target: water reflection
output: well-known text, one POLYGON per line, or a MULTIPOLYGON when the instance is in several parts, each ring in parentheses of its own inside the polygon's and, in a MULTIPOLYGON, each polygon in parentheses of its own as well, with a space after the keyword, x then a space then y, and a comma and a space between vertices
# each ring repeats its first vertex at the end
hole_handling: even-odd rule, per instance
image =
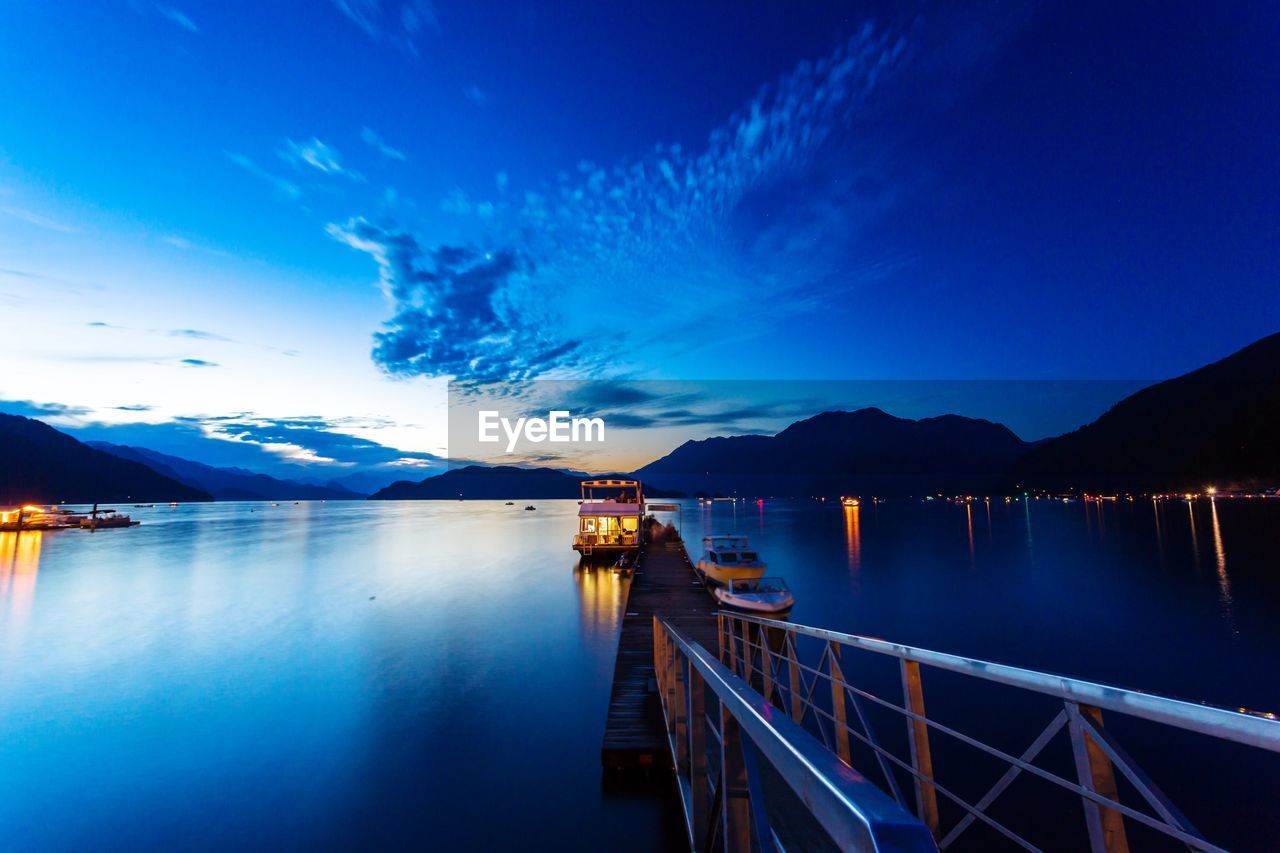
POLYGON ((24 622, 30 610, 34 594, 43 537, 43 531, 0 532, 0 610, 9 612, 8 622, 15 626, 24 622))
POLYGON ((1195 522, 1194 507, 1189 499, 1187 502, 1190 524, 1191 543, 1197 569, 1200 564, 1200 554, 1198 546, 1198 541, 1195 522))
POLYGON ((971 507, 970 503, 966 501, 965 505, 969 554, 972 567, 975 562, 975 552, 973 526, 971 507))
POLYGON ((580 562, 573 575, 579 591, 583 629, 589 633, 597 635, 610 634, 616 630, 620 620, 624 592, 630 582, 609 568, 600 566, 592 567, 585 562, 580 562))
POLYGON ((1239 633, 1234 624, 1233 611, 1233 601, 1230 581, 1226 571, 1226 559, 1215 500, 1210 497, 1211 525, 1216 561, 1216 567, 1219 589, 1219 598, 1226 619, 1234 632, 1239 633))
POLYGON ((844 506, 846 543, 848 567, 852 573, 857 574, 860 570, 861 559, 860 552, 861 548, 860 539, 860 506, 844 506))

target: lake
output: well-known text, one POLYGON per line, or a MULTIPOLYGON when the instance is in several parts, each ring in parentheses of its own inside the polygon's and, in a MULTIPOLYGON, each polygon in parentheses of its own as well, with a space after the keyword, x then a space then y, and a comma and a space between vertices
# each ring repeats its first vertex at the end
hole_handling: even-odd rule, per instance
MULTIPOLYGON (((356 847, 653 849, 680 844, 683 829, 670 801, 653 790, 618 790, 602 785, 599 752, 626 581, 606 571, 581 571, 570 549, 576 502, 539 500, 537 512, 526 512, 498 502, 221 503, 131 510, 144 524, 124 531, 0 534, 0 820, 6 849, 356 847)), ((901 500, 849 509, 810 502, 683 504, 680 523, 690 543, 707 531, 745 533, 796 592, 795 621, 1232 706, 1280 709, 1274 662, 1280 649, 1280 500, 1072 503, 998 500, 964 505, 901 500)))

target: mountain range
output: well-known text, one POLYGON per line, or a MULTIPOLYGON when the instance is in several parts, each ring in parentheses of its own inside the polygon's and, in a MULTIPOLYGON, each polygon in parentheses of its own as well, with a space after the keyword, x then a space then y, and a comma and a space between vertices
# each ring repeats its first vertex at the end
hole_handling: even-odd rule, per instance
MULTIPOLYGON (((493 466, 467 465, 417 482, 399 481, 372 495, 370 499, 381 500, 414 499, 485 499, 500 500, 557 499, 580 498, 580 484, 586 475, 547 468, 522 468, 511 466, 493 466)), ((680 497, 680 493, 651 487, 646 483, 645 494, 652 497, 680 497)), ((627 474, 604 474, 597 477, 601 479, 631 477, 627 474)))
POLYGON ((336 486, 323 486, 277 478, 235 467, 216 467, 143 448, 92 441, 89 446, 121 458, 138 462, 160 474, 208 493, 218 501, 297 500, 341 500, 362 499, 365 495, 336 486))
POLYGON ((50 503, 207 501, 212 499, 210 493, 158 472, 134 460, 124 459, 89 446, 39 421, 19 416, 0 414, 0 503, 50 503))
POLYGON ((1029 446, 1002 424, 952 415, 913 420, 895 417, 873 407, 850 412, 829 411, 798 422, 772 436, 756 435, 712 438, 686 442, 671 453, 637 470, 636 475, 647 483, 689 491, 726 494, 794 496, 821 494, 917 494, 936 491, 988 491, 997 487, 1004 472, 1029 446))
MULTIPOLYGON (((690 440, 633 473, 654 497, 691 493, 792 496, 849 494, 1004 493, 1023 489, 1119 491, 1197 491, 1211 483, 1221 489, 1276 488, 1280 478, 1280 334, 1274 334, 1208 366, 1146 388, 1118 402, 1094 422, 1056 438, 1028 444, 1002 424, 950 414, 911 421, 873 408, 822 413, 794 423, 774 435, 747 435, 690 440)), ((236 468, 219 468, 141 448, 99 443, 89 446, 40 422, 19 416, 0 415, 0 501, 95 501, 349 499, 362 496, 337 484, 319 485, 279 479, 236 468)), ((537 499, 578 497, 581 474, 556 469, 466 466, 416 482, 398 481, 374 493, 373 499, 537 499)))

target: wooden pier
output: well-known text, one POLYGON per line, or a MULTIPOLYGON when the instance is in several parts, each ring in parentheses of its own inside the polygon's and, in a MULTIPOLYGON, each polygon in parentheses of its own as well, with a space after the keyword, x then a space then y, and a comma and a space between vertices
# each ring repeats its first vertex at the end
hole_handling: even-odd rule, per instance
POLYGON ((681 541, 643 544, 626 601, 601 756, 606 770, 670 769, 671 757, 655 678, 653 618, 657 612, 678 623, 685 633, 715 654, 717 649, 716 603, 699 579, 681 541))

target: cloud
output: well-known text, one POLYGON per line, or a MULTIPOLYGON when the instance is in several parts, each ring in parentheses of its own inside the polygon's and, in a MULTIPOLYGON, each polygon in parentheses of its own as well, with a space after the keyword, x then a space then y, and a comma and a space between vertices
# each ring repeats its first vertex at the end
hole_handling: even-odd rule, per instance
POLYGON ((179 337, 207 341, 232 342, 232 339, 206 331, 195 329, 174 329, 167 332, 170 337, 179 337))
POLYGON ((0 401, 0 412, 32 418, 76 419, 89 415, 93 410, 83 406, 74 406, 49 402, 41 403, 29 400, 15 400, 11 401, 0 401))
POLYGON ((121 405, 113 407, 116 411, 137 412, 145 412, 154 410, 154 406, 143 404, 132 404, 130 405, 121 405))
POLYGON ((176 25, 190 33, 198 33, 198 26, 185 14, 181 11, 175 8, 157 3, 155 7, 158 12, 167 19, 176 25))
POLYGON ((558 339, 523 312, 520 283, 532 272, 527 259, 512 251, 486 252, 472 247, 442 246, 425 251, 411 234, 356 218, 343 225, 329 225, 331 237, 372 257, 378 265, 381 288, 394 305, 394 314, 384 330, 375 334, 374 361, 392 376, 451 376, 480 381, 528 378, 569 363, 579 345, 575 340, 558 339))
POLYGON ((361 130, 361 139, 367 144, 386 158, 403 162, 407 159, 405 154, 401 151, 388 145, 377 132, 366 126, 361 130))
POLYGON ((364 181, 363 176, 342 166, 338 151, 317 138, 313 137, 308 141, 302 142, 286 139, 283 148, 278 152, 281 158, 298 168, 309 168, 327 175, 342 175, 357 181, 364 181))
POLYGON ((488 99, 487 93, 474 84, 464 87, 463 93, 466 99, 479 106, 485 105, 488 99))
POLYGON ((646 155, 607 166, 584 160, 551 182, 517 193, 504 172, 496 175, 497 201, 478 201, 456 187, 440 203, 441 211, 467 220, 483 237, 466 247, 444 244, 428 248, 410 231, 357 218, 329 228, 329 234, 376 259, 383 288, 394 302, 394 317, 378 336, 373 358, 390 373, 471 379, 524 378, 567 367, 628 371, 626 353, 638 351, 640 341, 672 351, 709 342, 750 335, 749 321, 773 322, 781 312, 808 309, 842 268, 824 247, 848 244, 849 217, 842 215, 822 223, 822 233, 769 238, 794 248, 771 254, 754 249, 766 229, 756 223, 763 199, 781 183, 802 180, 826 148, 839 148, 881 80, 906 54, 904 37, 898 33, 866 26, 827 57, 799 64, 792 73, 762 88, 742 109, 713 131, 700 151, 659 144, 646 155), (600 338, 616 343, 608 355, 592 355, 579 341, 600 338), (615 305, 602 310, 580 311, 584 305, 615 305), (678 321, 663 305, 680 305, 678 321), (733 315, 731 325, 714 320, 733 315))
POLYGON ((220 366, 215 362, 197 358, 182 358, 179 363, 185 366, 197 368, 214 367, 220 366))
MULTIPOLYGON (((274 418, 248 413, 218 416, 188 415, 159 423, 79 423, 67 429, 80 440, 97 440, 145 448, 215 466, 240 468, 288 478, 315 472, 324 480, 336 473, 346 475, 356 472, 381 475, 382 484, 404 477, 406 467, 443 468, 445 462, 433 454, 403 450, 342 432, 348 430, 393 426, 377 420, 352 418, 327 419, 317 416, 274 418)), ((0 411, 13 404, 0 402, 0 411)))
POLYGON ((7 206, 0 206, 0 212, 38 227, 66 234, 79 233, 79 229, 22 208, 7 206))
POLYGON ((280 197, 291 199, 299 199, 302 194, 301 189, 295 184, 279 177, 264 169, 249 157, 235 152, 225 151, 226 156, 243 169, 252 175, 272 185, 280 197))
POLYGON ((335 7, 375 42, 386 41, 415 56, 419 53, 416 40, 425 29, 436 31, 440 29, 434 6, 429 0, 404 0, 397 2, 390 0, 333 0, 335 7))

